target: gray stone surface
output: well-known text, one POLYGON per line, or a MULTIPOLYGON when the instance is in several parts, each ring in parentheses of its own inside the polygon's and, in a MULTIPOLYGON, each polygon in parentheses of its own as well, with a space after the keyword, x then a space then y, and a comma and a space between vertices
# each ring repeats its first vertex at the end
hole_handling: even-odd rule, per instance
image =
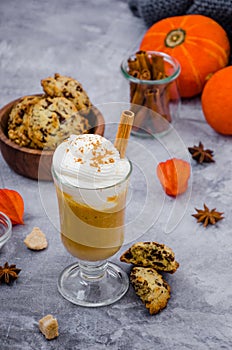
MULTIPOLYGON (((165 243, 175 251, 180 267, 174 275, 164 276, 171 285, 172 295, 166 309, 156 316, 150 316, 132 289, 118 302, 110 306, 92 309, 75 306, 62 298, 57 291, 57 279, 62 269, 75 260, 63 248, 57 230, 57 210, 53 185, 49 183, 40 184, 15 174, 0 157, 0 187, 14 189, 20 192, 25 202, 25 226, 14 226, 12 238, 0 252, 0 266, 7 260, 23 269, 18 280, 13 286, 0 285, 0 350, 45 350, 50 349, 69 350, 106 349, 135 350, 139 349, 174 350, 232 349, 232 281, 231 277, 232 253, 231 217, 232 181, 231 138, 216 134, 204 121, 199 100, 183 101, 180 118, 173 123, 174 129, 161 140, 138 140, 135 136, 131 138, 128 154, 134 165, 128 208, 127 242, 125 246, 111 259, 129 272, 129 267, 119 262, 119 256, 133 240, 154 240, 165 243), (192 175, 188 190, 185 194, 175 200, 164 195, 155 174, 155 168, 158 161, 165 160, 169 155, 181 157, 190 161, 192 166, 192 175), (225 219, 216 225, 203 229, 191 215, 196 207, 202 207, 204 202, 210 207, 225 212, 225 219), (208 147, 214 149, 216 163, 200 166, 190 159, 186 148, 201 141, 208 147), (38 226, 46 233, 50 246, 42 252, 28 251, 23 242, 24 237, 34 226, 38 226), (60 336, 55 340, 48 342, 38 330, 38 319, 51 312, 59 320, 60 336)), ((56 72, 73 76, 81 81, 94 104, 101 106, 108 123, 116 120, 112 113, 122 106, 108 103, 128 101, 128 88, 119 72, 120 61, 137 47, 146 28, 140 19, 133 17, 125 2, 109 0, 30 1, 0 0, 0 106, 24 94, 41 92, 39 80, 56 72)), ((113 137, 115 125, 110 123, 106 130, 106 137, 113 137)))

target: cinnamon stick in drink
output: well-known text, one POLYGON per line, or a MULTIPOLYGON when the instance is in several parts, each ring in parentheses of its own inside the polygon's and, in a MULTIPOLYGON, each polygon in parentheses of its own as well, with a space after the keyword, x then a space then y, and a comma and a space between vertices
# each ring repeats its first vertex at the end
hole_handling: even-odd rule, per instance
POLYGON ((115 148, 119 151, 120 155, 121 158, 125 158, 125 155, 127 146, 131 131, 134 119, 134 114, 131 110, 126 110, 122 112, 119 125, 118 128, 114 144, 115 148))

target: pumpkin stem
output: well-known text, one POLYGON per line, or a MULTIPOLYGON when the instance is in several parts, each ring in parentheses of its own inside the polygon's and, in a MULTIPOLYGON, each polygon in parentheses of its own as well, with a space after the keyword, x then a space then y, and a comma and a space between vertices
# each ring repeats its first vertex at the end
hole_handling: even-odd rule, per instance
POLYGON ((167 35, 165 39, 165 43, 166 47, 173 48, 177 46, 182 44, 184 42, 186 33, 183 29, 179 28, 177 29, 171 30, 167 35))

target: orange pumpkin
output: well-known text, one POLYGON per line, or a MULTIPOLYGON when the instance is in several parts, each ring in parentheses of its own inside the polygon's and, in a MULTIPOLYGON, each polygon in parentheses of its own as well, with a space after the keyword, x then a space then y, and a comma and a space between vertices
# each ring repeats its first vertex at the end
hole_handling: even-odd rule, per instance
POLYGON ((213 129, 219 133, 227 135, 232 135, 232 100, 231 96, 232 86, 232 66, 228 66, 220 70, 213 75, 208 81, 203 90, 201 98, 202 107, 203 113, 207 122, 213 129))
POLYGON ((211 18, 201 15, 185 15, 166 18, 154 24, 145 34, 140 45, 140 50, 151 51, 159 51, 164 52, 177 59, 181 66, 181 73, 178 79, 179 90, 182 97, 191 97, 202 92, 205 83, 210 75, 228 64, 230 49, 230 44, 225 31, 220 25, 211 18))
POLYGON ((181 159, 176 158, 172 158, 164 162, 159 163, 157 167, 157 175, 160 182, 167 195, 172 196, 176 196, 183 193, 187 190, 189 177, 190 177, 191 168, 189 163, 181 159))

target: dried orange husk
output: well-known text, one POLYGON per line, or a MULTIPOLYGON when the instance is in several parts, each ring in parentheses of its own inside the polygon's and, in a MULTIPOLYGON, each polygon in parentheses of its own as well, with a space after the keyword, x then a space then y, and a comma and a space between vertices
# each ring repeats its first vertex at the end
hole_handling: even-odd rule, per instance
POLYGON ((24 202, 22 196, 16 191, 8 189, 0 189, 0 211, 7 215, 10 219, 13 225, 20 224, 24 224, 23 218, 24 212, 24 202))
POLYGON ((176 158, 172 158, 164 162, 159 163, 157 167, 157 175, 167 195, 174 196, 174 197, 183 193, 187 190, 188 186, 188 182, 191 172, 191 168, 189 163, 181 159, 176 158))

